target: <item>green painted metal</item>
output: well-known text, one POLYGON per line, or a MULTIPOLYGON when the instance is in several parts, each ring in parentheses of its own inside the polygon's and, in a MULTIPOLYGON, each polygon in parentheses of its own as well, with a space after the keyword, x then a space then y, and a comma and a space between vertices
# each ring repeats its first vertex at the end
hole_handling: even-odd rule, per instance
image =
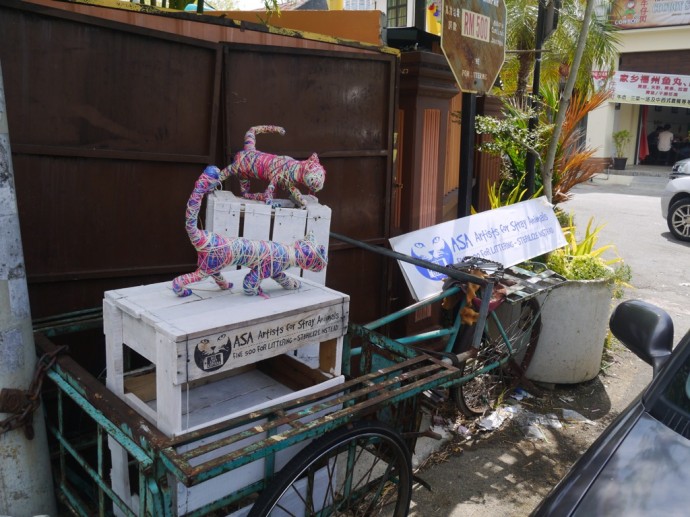
MULTIPOLYGON (((437 359, 416 345, 434 339, 447 338, 444 354, 450 354, 463 324, 458 309, 450 326, 434 331, 393 339, 381 334, 377 330, 426 306, 463 293, 462 287, 455 285, 437 295, 364 325, 350 323, 343 347, 343 370, 346 376, 345 383, 305 397, 258 411, 190 433, 161 441, 150 434, 133 433, 128 420, 109 421, 107 408, 98 408, 98 397, 89 396, 83 380, 61 366, 60 359, 47 374, 58 387, 58 427, 48 427, 60 444, 61 493, 79 515, 91 515, 65 479, 65 456, 71 456, 98 487, 99 514, 103 515, 110 499, 126 516, 134 515, 108 485, 102 444, 106 434, 122 445, 138 466, 139 474, 140 515, 174 515, 173 494, 177 482, 192 487, 260 459, 265 459, 265 478, 235 492, 219 495, 217 499, 188 515, 196 517, 227 511, 228 505, 239 503, 252 494, 268 489, 274 473, 276 453, 298 443, 321 436, 353 421, 373 415, 398 423, 401 433, 415 432, 416 419, 409 414, 417 411, 416 401, 424 391, 456 385, 504 364, 511 358, 507 356, 466 376, 444 355, 437 359), (64 436, 62 398, 64 392, 97 424, 97 468, 93 469, 64 436), (212 452, 248 439, 255 439, 255 442, 209 460, 212 452), (358 357, 363 375, 351 377, 351 360, 358 357), (314 418, 307 422, 299 421, 327 409, 331 411, 326 417, 314 418), (361 340, 362 346, 352 347, 353 339, 361 340), (232 432, 241 427, 244 431, 232 432)), ((475 327, 473 345, 479 348, 487 317, 492 318, 510 351, 512 345, 496 314, 488 310, 494 279, 475 279, 482 287, 478 321, 475 327)), ((51 326, 51 332, 77 325, 94 315, 90 313, 69 317, 67 326, 60 323, 51 326)), ((518 300, 533 294, 521 291, 518 300)), ((465 307, 465 297, 461 295, 459 307, 465 307)), ((461 272, 454 271, 458 276, 476 278, 461 272)), ((87 383, 92 390, 98 383, 87 383)))
POLYGON ((47 373, 48 377, 66 394, 72 398, 79 406, 83 410, 100 426, 119 443, 133 456, 135 461, 146 468, 153 464, 153 459, 124 432, 105 417, 105 415, 90 404, 83 395, 82 395, 68 383, 59 375, 50 369, 47 373))

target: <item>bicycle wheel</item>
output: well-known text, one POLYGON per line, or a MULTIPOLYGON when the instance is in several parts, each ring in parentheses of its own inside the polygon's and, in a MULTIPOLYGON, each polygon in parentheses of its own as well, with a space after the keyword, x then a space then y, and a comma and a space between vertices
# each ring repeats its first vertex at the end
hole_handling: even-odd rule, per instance
MULTIPOLYGON (((518 305, 503 304, 495 310, 495 315, 509 340, 512 350, 512 355, 494 319, 490 314, 487 321, 476 357, 466 360, 461 366, 464 376, 473 376, 469 381, 452 387, 449 393, 459 409, 467 417, 475 417, 494 407, 513 381, 521 376, 527 368, 536 348, 541 328, 540 308, 536 299, 529 299, 518 305), (510 359, 503 365, 492 368, 482 373, 477 372, 511 355, 510 359)), ((466 327, 456 341, 455 354, 471 350, 474 327, 466 327)))
POLYGON ((403 517, 407 515, 411 498, 412 480, 411 455, 399 434, 380 423, 358 422, 351 427, 338 429, 316 440, 297 455, 281 470, 273 482, 260 494, 248 517, 281 516, 382 516, 403 517))

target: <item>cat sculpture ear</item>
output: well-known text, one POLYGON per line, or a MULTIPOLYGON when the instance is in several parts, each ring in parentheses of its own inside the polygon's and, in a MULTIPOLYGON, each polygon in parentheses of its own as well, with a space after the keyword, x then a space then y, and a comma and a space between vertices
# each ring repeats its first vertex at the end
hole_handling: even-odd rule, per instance
POLYGON ((319 160, 317 153, 313 153, 309 158, 308 161, 318 163, 316 164, 320 163, 319 160))

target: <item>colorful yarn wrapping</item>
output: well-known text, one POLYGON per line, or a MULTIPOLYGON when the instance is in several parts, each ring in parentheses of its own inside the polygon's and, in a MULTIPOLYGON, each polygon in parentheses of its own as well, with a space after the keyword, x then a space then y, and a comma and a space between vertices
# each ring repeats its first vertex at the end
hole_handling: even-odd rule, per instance
POLYGON ((288 191, 298 205, 305 207, 306 203, 296 185, 301 184, 306 185, 312 195, 323 188, 325 181, 326 171, 321 165, 316 153, 312 154, 307 160, 302 161, 296 160, 288 156, 278 156, 256 150, 256 134, 265 133, 276 133, 284 135, 285 131, 282 127, 269 125, 251 127, 246 133, 243 150, 236 154, 232 164, 222 170, 225 177, 232 175, 239 177, 242 195, 246 198, 262 201, 268 204, 272 204, 275 190, 278 186, 288 191), (250 179, 257 179, 270 181, 267 189, 262 193, 250 193, 250 179))
POLYGON ((198 254, 197 270, 191 273, 179 276, 172 281, 173 291, 179 296, 189 296, 193 292, 186 286, 210 276, 221 289, 228 289, 233 286, 223 278, 221 271, 224 267, 239 265, 252 269, 245 277, 243 283, 244 292, 248 295, 263 294, 260 284, 263 279, 271 277, 285 289, 296 289, 300 287, 300 281, 287 276, 284 272, 288 268, 298 266, 303 269, 320 272, 327 264, 327 251, 325 247, 316 243, 311 232, 303 239, 299 239, 291 246, 271 241, 251 240, 241 237, 229 238, 219 234, 198 229, 198 216, 201 203, 205 195, 217 188, 224 177, 224 172, 213 166, 208 166, 197 180, 187 205, 185 227, 191 242, 198 254))

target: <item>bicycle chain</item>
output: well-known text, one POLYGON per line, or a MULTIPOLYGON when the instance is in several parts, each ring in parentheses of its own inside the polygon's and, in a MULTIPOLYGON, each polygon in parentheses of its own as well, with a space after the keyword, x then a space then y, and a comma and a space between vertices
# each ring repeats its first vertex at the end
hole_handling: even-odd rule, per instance
POLYGON ((12 430, 23 427, 26 438, 31 441, 34 437, 33 414, 40 404, 40 394, 46 372, 55 364, 58 355, 67 349, 67 345, 61 345, 51 352, 43 354, 38 360, 31 384, 28 390, 22 390, 10 388, 3 388, 0 392, 0 413, 7 413, 11 415, 0 422, 0 436, 12 430))

